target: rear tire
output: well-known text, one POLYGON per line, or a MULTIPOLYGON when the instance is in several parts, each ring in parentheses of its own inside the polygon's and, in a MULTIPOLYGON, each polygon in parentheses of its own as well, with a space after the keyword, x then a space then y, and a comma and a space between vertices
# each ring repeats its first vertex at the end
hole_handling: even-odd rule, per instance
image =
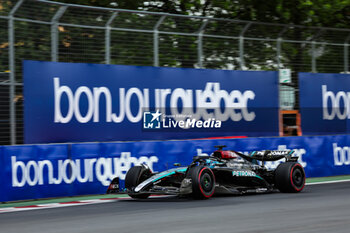
POLYGON ((215 190, 215 177, 211 169, 206 167, 200 166, 196 167, 191 168, 188 172, 188 177, 192 178, 192 194, 195 199, 205 199, 209 198, 214 194, 215 190))
POLYGON ((305 185, 305 173, 303 168, 299 163, 293 162, 286 162, 281 164, 276 168, 275 173, 275 186, 282 192, 290 193, 294 193, 302 191, 305 185))
MULTIPOLYGON (((135 166, 131 168, 130 168, 127 173, 125 179, 125 189, 126 187, 129 191, 133 191, 137 185, 141 183, 152 175, 151 171, 143 166, 135 166)), ((128 194, 130 197, 138 199, 145 199, 149 197, 151 195, 149 194, 128 194)))

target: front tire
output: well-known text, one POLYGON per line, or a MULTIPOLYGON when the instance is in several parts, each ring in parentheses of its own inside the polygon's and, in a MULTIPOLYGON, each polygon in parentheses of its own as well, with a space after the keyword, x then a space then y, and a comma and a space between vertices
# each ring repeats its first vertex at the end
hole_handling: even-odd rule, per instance
POLYGON ((305 173, 303 168, 299 163, 293 162, 286 162, 281 164, 276 168, 275 173, 275 186, 282 192, 290 193, 294 193, 302 191, 305 185, 305 173))
POLYGON ((214 195, 215 189, 215 177, 211 169, 206 167, 200 166, 192 168, 188 171, 188 175, 192 180, 192 194, 195 199, 205 199, 209 198, 214 195))
MULTIPOLYGON (((130 168, 127 173, 125 179, 125 189, 126 187, 129 191, 133 191, 137 185, 141 183, 152 175, 151 171, 143 166, 135 166, 131 168, 130 168)), ((149 194, 127 194, 131 197, 137 199, 145 199, 149 197, 151 195, 149 194)))

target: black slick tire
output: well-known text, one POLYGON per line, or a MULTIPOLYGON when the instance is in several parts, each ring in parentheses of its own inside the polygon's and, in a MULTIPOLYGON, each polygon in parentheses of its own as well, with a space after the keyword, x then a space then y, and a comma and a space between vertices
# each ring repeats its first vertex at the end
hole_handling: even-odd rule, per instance
POLYGON ((210 168, 201 166, 197 166, 199 167, 194 167, 189 169, 188 173, 188 177, 190 177, 192 181, 192 196, 196 199, 205 199, 209 198, 214 195, 215 189, 215 177, 213 172, 210 168))
MULTIPOLYGON (((150 177, 151 173, 151 171, 143 166, 135 166, 131 168, 130 168, 127 173, 125 179, 125 188, 132 191, 137 185, 141 183, 149 177, 150 177)), ((130 197, 138 199, 144 199, 148 198, 150 194, 128 194, 130 197)))
POLYGON ((292 162, 286 162, 281 164, 276 168, 275 173, 275 185, 277 189, 282 192, 289 193, 294 193, 302 191, 305 185, 305 173, 303 168, 300 163, 292 162))

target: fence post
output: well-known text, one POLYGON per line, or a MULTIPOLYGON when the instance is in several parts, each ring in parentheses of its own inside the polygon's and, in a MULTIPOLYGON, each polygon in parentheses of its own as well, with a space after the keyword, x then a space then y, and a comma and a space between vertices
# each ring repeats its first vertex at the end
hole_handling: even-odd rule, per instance
POLYGON ((349 73, 349 46, 350 34, 346 39, 344 43, 344 71, 345 73, 349 73))
POLYGON ((250 22, 248 23, 247 23, 241 31, 239 37, 239 46, 240 62, 240 69, 243 70, 245 66, 244 55, 244 35, 245 33, 248 29, 252 23, 250 22))
POLYGON ((315 46, 316 46, 316 42, 315 40, 323 34, 325 30, 321 28, 321 29, 318 30, 317 33, 312 36, 310 40, 311 41, 312 49, 312 72, 315 73, 317 72, 316 55, 315 46))
POLYGON ((114 12, 111 16, 107 22, 105 26, 106 27, 105 36, 105 62, 106 64, 110 64, 110 51, 111 35, 110 37, 111 28, 110 26, 113 21, 118 14, 118 12, 114 12))
POLYGON ((344 72, 347 73, 349 72, 348 65, 349 67, 348 60, 349 55, 348 54, 349 44, 345 43, 344 46, 344 72))
POLYGON ((58 61, 58 29, 57 31, 58 26, 58 22, 66 10, 67 8, 67 6, 61 6, 57 11, 53 17, 51 21, 51 60, 55 62, 58 61))
POLYGON ((25 0, 19 0, 10 12, 8 16, 9 16, 8 27, 9 52, 9 58, 10 80, 9 100, 10 112, 10 129, 11 145, 15 145, 16 143, 16 112, 14 98, 15 100, 15 82, 16 84, 15 75, 15 44, 14 46, 15 40, 15 36, 14 21, 14 17, 13 17, 15 13, 25 0))
POLYGON ((281 56, 281 46, 282 38, 279 37, 277 40, 277 63, 278 69, 281 69, 281 58, 280 60, 281 56))
POLYGON ((284 27, 282 31, 280 32, 279 32, 277 40, 277 47, 276 45, 277 53, 277 61, 278 69, 279 69, 283 68, 281 66, 281 46, 282 40, 283 42, 282 36, 288 29, 288 27, 284 27))
POLYGON ((154 61, 154 66, 157 67, 159 66, 159 37, 158 39, 159 35, 158 29, 159 27, 166 17, 165 15, 164 15, 160 17, 160 18, 155 25, 153 29, 154 33, 153 47, 153 51, 154 57, 153 55, 154 61))
POLYGON ((316 65, 316 57, 315 46, 316 42, 314 41, 310 42, 312 43, 312 52, 311 50, 312 58, 312 73, 316 73, 317 72, 316 65))
POLYGON ((205 28, 209 21, 210 20, 205 19, 202 24, 198 31, 198 35, 197 52, 197 56, 198 64, 199 68, 203 68, 203 43, 202 45, 203 39, 203 33, 205 28))

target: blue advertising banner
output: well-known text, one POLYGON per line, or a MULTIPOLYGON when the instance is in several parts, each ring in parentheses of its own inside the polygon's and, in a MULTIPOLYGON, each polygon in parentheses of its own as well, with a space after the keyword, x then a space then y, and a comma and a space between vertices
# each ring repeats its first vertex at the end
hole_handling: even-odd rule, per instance
MULTIPOLYGON (((181 163, 184 167, 190 164, 193 156, 202 155, 210 155, 214 150, 214 145, 227 145, 227 148, 246 153, 257 150, 277 150, 291 149, 295 151, 294 155, 299 157, 299 162, 305 169, 306 177, 316 177, 342 175, 350 175, 350 135, 339 135, 335 136, 323 136, 272 138, 219 139, 215 140, 156 141, 101 143, 42 145, 4 146, 0 147, 0 202, 8 201, 54 197, 105 193, 110 181, 115 177, 119 177, 123 188, 126 172, 135 164, 146 163, 155 173, 174 167, 174 163, 181 163)), ((275 168, 284 160, 273 162, 266 162, 265 166, 269 169, 275 168)))
POLYGON ((278 136, 278 72, 266 71, 237 71, 197 69, 147 67, 115 65, 47 62, 33 61, 23 61, 24 89, 24 133, 25 143, 82 142, 169 139, 183 139, 219 136, 278 136))
POLYGON ((2 146, 0 146, 0 189, 2 189, 2 191, 0 191, 0 202, 1 200, 5 200, 8 198, 6 197, 7 191, 4 191, 3 186, 4 188, 7 181, 8 183, 9 182, 8 180, 6 181, 5 176, 5 171, 4 171, 6 166, 7 166, 3 154, 4 156, 4 147, 2 146))
POLYGON ((299 73, 300 101, 301 124, 303 132, 303 135, 345 134, 350 132, 349 122, 350 116, 350 74, 331 74, 309 73, 299 73))
POLYGON ((2 157, 3 164, 1 165, 3 185, 1 189, 6 200, 17 200, 64 196, 69 196, 74 194, 69 180, 67 156, 67 145, 29 145, 27 146, 4 146, 2 157))

